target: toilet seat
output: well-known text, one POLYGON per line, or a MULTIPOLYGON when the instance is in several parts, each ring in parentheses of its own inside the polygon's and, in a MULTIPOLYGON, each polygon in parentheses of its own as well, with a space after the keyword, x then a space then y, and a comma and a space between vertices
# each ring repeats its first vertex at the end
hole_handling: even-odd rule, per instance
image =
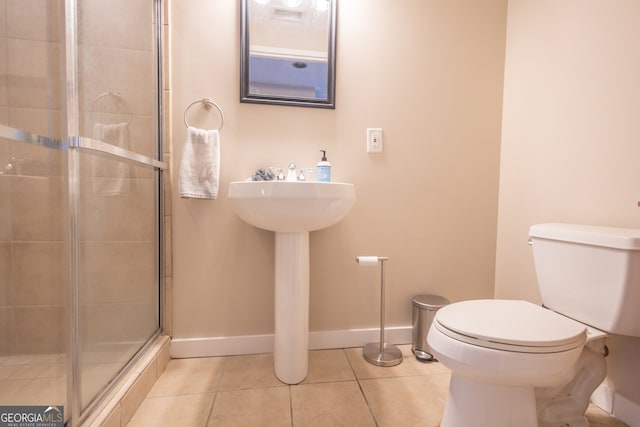
POLYGON ((554 312, 526 301, 514 300, 473 300, 460 302, 446 306, 437 311, 432 324, 437 330, 453 339, 477 346, 505 351, 528 353, 553 353, 566 351, 583 346, 586 340, 586 329, 585 325, 554 312))

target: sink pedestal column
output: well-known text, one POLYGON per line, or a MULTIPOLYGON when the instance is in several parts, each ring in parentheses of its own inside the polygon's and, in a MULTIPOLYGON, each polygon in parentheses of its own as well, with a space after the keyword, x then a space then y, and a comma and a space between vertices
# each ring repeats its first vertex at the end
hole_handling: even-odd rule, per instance
POLYGON ((309 282, 309 232, 276 232, 275 243, 275 319, 274 362, 276 376, 283 382, 289 384, 296 384, 300 382, 306 377, 308 370, 309 282))

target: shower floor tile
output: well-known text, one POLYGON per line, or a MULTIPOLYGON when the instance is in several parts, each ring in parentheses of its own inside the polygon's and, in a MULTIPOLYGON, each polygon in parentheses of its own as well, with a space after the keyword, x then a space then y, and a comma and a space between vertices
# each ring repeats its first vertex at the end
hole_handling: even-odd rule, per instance
POLYGON ((64 362, 64 354, 41 354, 39 355, 13 355, 0 358, 0 405, 64 405, 66 401, 66 388, 64 362))
MULTIPOLYGON (((310 351, 309 374, 299 385, 286 385, 278 381, 273 372, 273 359, 271 354, 172 360, 131 420, 129 426, 208 426, 212 427, 239 426, 288 426, 360 426, 397 427, 417 425, 425 427, 439 426, 446 399, 450 377, 449 369, 438 363, 423 363, 416 360, 408 345, 399 346, 404 356, 403 362, 395 367, 383 368, 371 365, 362 359, 361 348, 310 351), (194 377, 195 372, 200 372, 201 378, 194 377)), ((627 426, 593 405, 586 411, 591 427, 622 427, 627 426)))

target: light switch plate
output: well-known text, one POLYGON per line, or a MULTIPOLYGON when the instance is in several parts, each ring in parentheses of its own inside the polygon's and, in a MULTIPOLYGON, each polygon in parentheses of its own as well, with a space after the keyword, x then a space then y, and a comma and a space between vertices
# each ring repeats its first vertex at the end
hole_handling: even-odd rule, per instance
POLYGON ((366 138, 367 145, 366 145, 368 153, 381 153, 383 150, 383 140, 382 136, 383 132, 382 128, 367 128, 367 140, 366 138))

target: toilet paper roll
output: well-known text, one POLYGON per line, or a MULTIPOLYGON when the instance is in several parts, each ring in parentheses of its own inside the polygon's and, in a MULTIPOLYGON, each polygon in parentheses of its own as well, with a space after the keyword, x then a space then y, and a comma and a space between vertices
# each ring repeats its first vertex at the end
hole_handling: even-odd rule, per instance
POLYGON ((377 266, 378 264, 379 258, 376 256, 359 256, 355 258, 359 266, 377 266))

